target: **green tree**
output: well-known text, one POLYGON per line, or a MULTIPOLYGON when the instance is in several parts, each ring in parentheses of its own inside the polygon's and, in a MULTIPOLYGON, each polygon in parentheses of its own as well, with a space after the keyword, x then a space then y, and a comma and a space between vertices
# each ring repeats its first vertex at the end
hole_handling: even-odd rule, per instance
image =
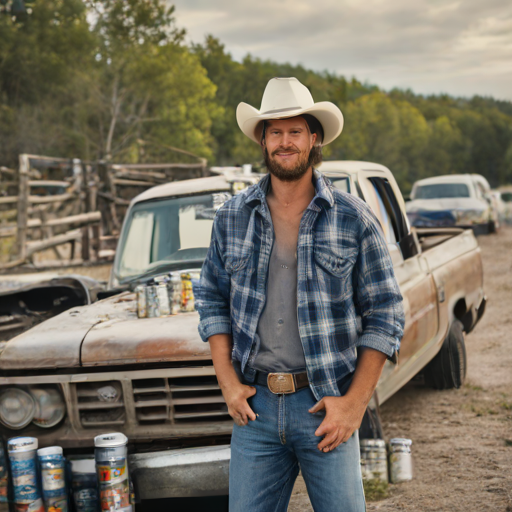
POLYGON ((92 30, 96 37, 96 45, 94 73, 79 77, 90 91, 87 114, 82 120, 90 144, 95 147, 98 155, 107 159, 132 157, 137 159, 137 140, 149 138, 160 144, 180 147, 208 158, 212 157, 211 149, 212 143, 210 132, 212 118, 221 114, 214 102, 215 87, 208 78, 197 57, 193 55, 183 43, 184 32, 176 27, 173 15, 174 9, 161 0, 129 0, 122 2, 114 0, 87 0, 88 8, 94 13, 92 30))
POLYGON ((24 152, 54 154, 79 153, 81 148, 77 147, 69 131, 68 115, 72 106, 67 101, 67 93, 75 72, 87 66, 93 44, 93 38, 87 22, 85 5, 79 0, 46 0, 33 3, 31 15, 13 19, 9 16, 0 15, 0 115, 0 162, 4 165, 16 165, 18 153, 24 152))

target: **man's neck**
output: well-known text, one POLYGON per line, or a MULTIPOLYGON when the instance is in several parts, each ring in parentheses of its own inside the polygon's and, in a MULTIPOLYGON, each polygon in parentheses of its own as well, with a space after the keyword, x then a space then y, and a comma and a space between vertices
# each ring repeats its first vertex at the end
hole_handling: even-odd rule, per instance
POLYGON ((314 197, 316 192, 313 182, 313 171, 311 166, 303 177, 296 181, 290 182, 280 180, 272 175, 270 176, 271 186, 268 197, 281 208, 288 208, 292 206, 303 211, 310 203, 314 197))

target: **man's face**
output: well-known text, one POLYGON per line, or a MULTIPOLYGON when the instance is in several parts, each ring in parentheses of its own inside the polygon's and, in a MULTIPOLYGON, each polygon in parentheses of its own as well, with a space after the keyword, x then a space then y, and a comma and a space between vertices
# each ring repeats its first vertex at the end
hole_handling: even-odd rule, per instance
POLYGON ((301 116, 287 119, 268 121, 264 140, 262 144, 265 158, 265 162, 270 173, 282 181, 295 181, 301 178, 307 171, 311 165, 309 159, 310 153, 316 139, 316 134, 311 134, 305 120, 301 116))

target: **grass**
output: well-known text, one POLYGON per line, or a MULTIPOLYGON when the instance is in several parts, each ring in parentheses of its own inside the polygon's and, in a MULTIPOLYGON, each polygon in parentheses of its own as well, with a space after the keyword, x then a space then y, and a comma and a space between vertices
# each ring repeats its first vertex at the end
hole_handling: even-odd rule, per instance
POLYGON ((463 387, 469 390, 474 391, 479 391, 477 392, 485 391, 483 387, 475 385, 473 385, 469 383, 465 383, 463 387))
POLYGON ((389 495, 389 484, 381 479, 363 479, 363 484, 365 497, 367 501, 378 501, 387 498, 389 495))
POLYGON ((486 406, 481 406, 473 404, 472 403, 469 407, 470 411, 474 413, 478 417, 480 417, 488 415, 495 415, 499 413, 494 409, 490 408, 486 406))
POLYGON ((508 411, 512 411, 512 403, 504 401, 500 403, 500 406, 504 409, 508 411))

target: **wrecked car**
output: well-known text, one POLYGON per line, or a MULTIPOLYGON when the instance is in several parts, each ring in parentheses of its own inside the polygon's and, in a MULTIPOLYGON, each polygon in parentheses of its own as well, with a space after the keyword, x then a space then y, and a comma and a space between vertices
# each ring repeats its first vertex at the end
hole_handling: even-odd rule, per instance
POLYGON ((414 183, 410 196, 411 200, 406 205, 407 215, 412 226, 417 227, 454 227, 471 228, 478 234, 494 233, 499 229, 500 221, 497 205, 491 194, 490 186, 484 177, 476 174, 467 174, 463 175, 454 175, 438 176, 421 180, 414 183))
POLYGON ((97 300, 99 292, 104 288, 104 284, 86 276, 76 275, 59 275, 52 273, 32 273, 28 274, 15 274, 0 276, 0 342, 7 341, 30 328, 70 308, 90 304, 97 300))
MULTIPOLYGON (((0 427, 4 436, 25 435, 39 438, 39 446, 62 445, 68 455, 93 452, 93 437, 110 431, 122 431, 129 439, 130 469, 138 495, 142 499, 220 495, 228 493, 229 445, 232 423, 215 376, 208 344, 201 341, 198 332, 198 313, 192 310, 161 317, 139 318, 136 288, 164 275, 191 275, 199 271, 207 251, 215 212, 231 195, 258 181, 258 176, 225 175, 168 183, 145 191, 131 202, 123 226, 110 280, 111 296, 87 306, 77 306, 36 326, 6 343, 0 355, 0 427), (61 397, 51 405, 60 422, 33 421, 26 396, 39 398, 41 389, 53 390, 61 397), (2 407, 5 393, 9 391, 9 407, 2 407)), ((406 323, 398 363, 387 362, 374 399, 382 404, 419 372, 424 372, 427 383, 440 389, 459 387, 464 380, 466 365, 464 335, 472 330, 485 310, 480 250, 472 230, 452 229, 411 229, 405 211, 405 204, 392 173, 386 167, 370 162, 324 162, 320 168, 336 187, 367 202, 380 220, 404 300, 406 323)), ((193 288, 187 288, 187 300, 193 299, 193 288)))

